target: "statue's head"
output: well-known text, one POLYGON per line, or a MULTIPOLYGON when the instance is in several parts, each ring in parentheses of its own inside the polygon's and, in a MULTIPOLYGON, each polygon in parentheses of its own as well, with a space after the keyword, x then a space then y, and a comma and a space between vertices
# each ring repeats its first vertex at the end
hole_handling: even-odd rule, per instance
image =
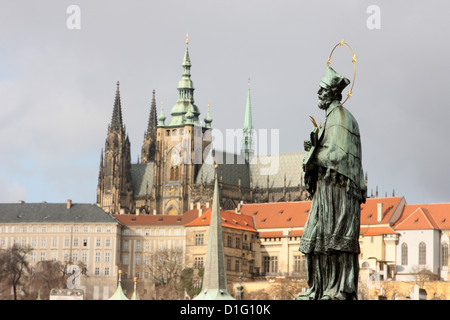
POLYGON ((319 99, 318 104, 319 108, 326 110, 333 101, 342 101, 342 91, 350 82, 350 80, 338 74, 335 70, 328 66, 323 77, 322 78, 320 83, 320 87, 318 93, 319 99))

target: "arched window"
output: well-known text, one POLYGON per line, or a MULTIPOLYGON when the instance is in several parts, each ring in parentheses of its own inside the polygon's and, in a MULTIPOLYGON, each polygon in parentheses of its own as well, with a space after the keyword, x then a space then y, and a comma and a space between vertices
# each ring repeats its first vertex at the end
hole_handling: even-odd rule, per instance
POLYGON ((448 257, 449 259, 448 244, 446 243, 445 242, 442 246, 442 266, 444 267, 448 267, 448 257))
POLYGON ((401 264, 404 265, 408 265, 408 247, 406 243, 403 243, 401 247, 401 264))
POLYGON ((426 244, 424 242, 420 242, 419 245, 419 259, 418 264, 421 265, 426 265, 426 244))
POLYGON ((172 166, 170 169, 170 180, 179 180, 179 167, 177 166, 172 166))

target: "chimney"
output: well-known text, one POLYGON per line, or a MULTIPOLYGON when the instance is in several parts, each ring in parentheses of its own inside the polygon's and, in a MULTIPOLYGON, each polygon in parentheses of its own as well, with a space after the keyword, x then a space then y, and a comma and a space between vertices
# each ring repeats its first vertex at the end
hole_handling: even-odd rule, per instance
POLYGON ((194 204, 192 201, 190 204, 190 210, 193 210, 194 206, 194 204))
POLYGON ((197 202, 197 210, 200 210, 201 206, 200 202, 197 202))
POLYGON ((153 215, 156 215, 156 209, 153 209, 153 215))
POLYGON ((137 207, 136 211, 136 215, 139 215, 140 213, 140 211, 137 207))
POLYGON ((203 214, 203 210, 200 208, 198 211, 198 217, 199 217, 203 214))
POLYGON ((72 205, 72 200, 67 200, 67 204, 66 208, 69 209, 71 209, 72 205))
POLYGON ((377 203, 377 222, 381 222, 381 221, 383 218, 383 203, 377 203))
POLYGON ((120 215, 124 215, 125 213, 125 211, 122 207, 120 210, 120 215))
POLYGON ((208 201, 206 204, 206 209, 209 209, 210 208, 210 204, 208 201))

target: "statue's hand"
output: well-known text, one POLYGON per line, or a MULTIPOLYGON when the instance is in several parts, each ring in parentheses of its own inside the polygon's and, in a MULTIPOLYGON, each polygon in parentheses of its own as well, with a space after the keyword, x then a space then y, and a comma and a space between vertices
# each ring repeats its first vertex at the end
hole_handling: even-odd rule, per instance
POLYGON ((305 140, 304 143, 304 149, 305 151, 309 151, 311 149, 312 143, 310 140, 305 140))

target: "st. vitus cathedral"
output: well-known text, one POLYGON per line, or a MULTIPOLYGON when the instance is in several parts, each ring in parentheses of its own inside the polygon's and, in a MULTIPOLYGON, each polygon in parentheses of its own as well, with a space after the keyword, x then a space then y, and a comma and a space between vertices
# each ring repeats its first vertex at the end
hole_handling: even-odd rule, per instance
POLYGON ((113 214, 127 213, 180 215, 197 204, 206 205, 212 202, 214 183, 214 164, 219 163, 218 174, 221 204, 223 209, 235 209, 241 203, 253 203, 306 200, 307 195, 303 183, 302 163, 304 152, 264 156, 254 155, 255 130, 252 124, 250 85, 248 89, 242 132, 241 154, 232 154, 214 149, 212 145, 212 120, 209 107, 203 125, 200 120, 200 111, 194 102, 194 87, 191 78, 191 63, 188 50, 188 40, 186 46, 182 67, 182 75, 178 85, 178 100, 171 110, 171 119, 167 125, 163 107, 157 116, 155 90, 153 94, 148 124, 138 163, 131 164, 130 143, 122 117, 119 82, 117 84, 112 119, 109 125, 104 149, 101 154, 97 192, 97 204, 107 212, 113 214), (269 170, 272 165, 276 170, 269 170))

